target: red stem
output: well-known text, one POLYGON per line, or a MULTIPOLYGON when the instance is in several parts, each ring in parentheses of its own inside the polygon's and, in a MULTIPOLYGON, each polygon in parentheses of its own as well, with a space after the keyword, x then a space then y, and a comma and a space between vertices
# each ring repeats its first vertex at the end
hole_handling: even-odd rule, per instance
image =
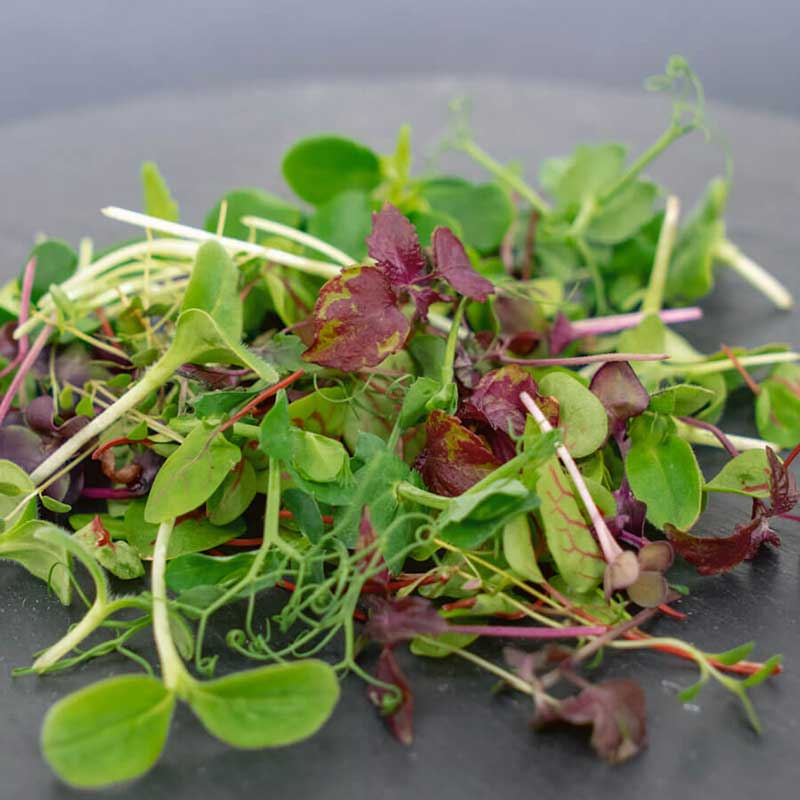
POLYGON ((218 433, 225 431, 259 405, 265 400, 274 395, 279 391, 290 385, 301 377, 304 373, 304 369, 300 369, 264 390, 251 400, 239 411, 219 427, 218 433))
POLYGON ((800 443, 798 443, 792 450, 783 463, 784 468, 788 468, 797 456, 800 455, 800 443))

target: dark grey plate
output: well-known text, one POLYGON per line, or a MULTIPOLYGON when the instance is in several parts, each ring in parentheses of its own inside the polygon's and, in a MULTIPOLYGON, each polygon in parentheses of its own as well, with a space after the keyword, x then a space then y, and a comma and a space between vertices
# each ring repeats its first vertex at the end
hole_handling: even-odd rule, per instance
MULTIPOLYGON (((529 709, 525 699, 490 695, 493 679, 464 663, 403 659, 417 696, 416 741, 408 750, 389 739, 356 680, 347 680, 335 716, 317 737, 297 747, 270 752, 236 753, 208 738, 186 711, 179 711, 162 761, 141 783, 113 792, 114 797, 180 800, 199 797, 468 798, 499 796, 642 798, 668 796, 728 798, 791 796, 800 777, 800 683, 796 666, 800 659, 798 527, 780 522, 784 546, 725 576, 697 581, 685 572, 694 594, 681 607, 691 615, 687 622, 659 621, 658 633, 681 635, 712 652, 755 638, 758 657, 784 652, 787 672, 753 693, 766 730, 760 739, 748 728, 735 701, 718 688, 708 687, 690 707, 678 702, 674 687, 692 682, 693 668, 660 654, 608 655, 602 673, 640 677, 648 693, 651 747, 640 758, 618 769, 596 762, 582 735, 567 731, 533 734, 526 727, 529 709)), ((100 244, 131 236, 132 229, 100 219, 97 209, 108 204, 138 207, 138 166, 147 157, 158 161, 181 203, 183 220, 197 224, 222 191, 241 184, 283 192, 278 167, 282 151, 298 136, 328 130, 357 136, 386 153, 401 122, 414 124, 417 152, 429 151, 446 128, 448 99, 466 90, 474 99, 477 136, 501 159, 521 159, 532 170, 542 157, 566 153, 577 141, 622 138, 636 151, 654 139, 669 115, 663 100, 528 83, 440 80, 428 81, 263 84, 233 92, 157 97, 126 105, 34 120, 0 129, 0 252, 5 277, 17 272, 37 231, 73 240, 92 234, 100 244)), ((47 597, 42 586, 17 567, 4 564, 0 570, 0 731, 0 798, 51 798, 77 796, 54 780, 38 755, 38 729, 48 705, 67 692, 131 666, 110 657, 63 675, 10 680, 12 666, 30 663, 32 652, 56 639, 75 616, 47 597)), ((799 295, 800 124, 796 121, 721 108, 712 117, 726 134, 736 160, 735 187, 729 215, 731 237, 784 280, 799 295)), ((707 319, 685 331, 698 346, 711 351, 722 343, 755 345, 774 340, 799 343, 798 316, 778 313, 731 274, 721 274, 717 289, 705 305, 707 319)), ((691 204, 706 179, 724 168, 721 150, 696 139, 682 143, 654 172, 691 204)), ((702 524, 707 530, 726 531, 746 513, 746 502, 716 501, 702 524)), ((741 395, 725 424, 732 432, 753 434, 750 398, 741 395)), ((724 463, 719 453, 707 452, 701 460, 708 475, 724 463)), ((454 168, 479 175, 471 166, 449 156, 454 168)))

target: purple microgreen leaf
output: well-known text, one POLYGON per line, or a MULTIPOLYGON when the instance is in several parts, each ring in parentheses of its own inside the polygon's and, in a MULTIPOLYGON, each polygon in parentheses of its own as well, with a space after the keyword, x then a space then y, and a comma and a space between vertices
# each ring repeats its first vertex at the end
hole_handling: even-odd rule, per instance
POLYGON ((617 513, 615 518, 609 522, 614 533, 618 536, 624 531, 639 538, 642 536, 646 518, 646 504, 640 501, 634 496, 629 484, 627 477, 623 477, 620 487, 613 493, 616 503, 617 513))
POLYGON ((525 407, 520 399, 520 393, 524 391, 534 397, 538 396, 537 384, 527 371, 517 365, 509 365, 493 371, 483 376, 468 398, 462 402, 459 413, 462 419, 478 421, 487 424, 494 429, 506 433, 510 431, 520 437, 524 431, 527 414, 525 407))
POLYGON ((617 436, 624 432, 627 420, 644 412, 649 404, 649 395, 628 362, 614 362, 603 365, 594 375, 590 384, 590 390, 601 402, 606 410, 612 435, 617 436))
POLYGON ((68 439, 86 425, 90 420, 84 416, 71 416, 59 425, 55 425, 53 398, 49 395, 40 395, 32 400, 24 409, 25 420, 30 428, 40 434, 61 439, 68 439))
POLYGON ((389 690, 377 685, 370 685, 368 689, 369 700, 377 707, 393 736, 404 745, 409 746, 413 740, 413 721, 414 699, 410 686, 396 659, 390 646, 385 646, 381 653, 376 667, 375 678, 385 683, 395 686, 400 694, 399 699, 389 690))
POLYGON ((769 468, 769 486, 771 506, 769 515, 773 516, 788 513, 794 508, 800 498, 800 494, 795 476, 783 464, 771 448, 767 446, 766 451, 769 468))
POLYGON ((591 744, 601 757, 612 763, 620 763, 636 755, 646 745, 646 709, 644 692, 635 681, 624 679, 613 679, 585 688, 578 694, 560 702, 556 705, 541 703, 534 723, 540 725, 562 722, 574 725, 591 725, 593 729, 591 744))
POLYGON ((698 573, 702 575, 711 575, 727 571, 744 561, 755 557, 763 544, 768 543, 776 546, 780 546, 780 540, 776 533, 770 529, 767 518, 763 515, 758 515, 748 522, 737 525, 731 535, 717 538, 701 537, 679 530, 671 525, 666 525, 664 531, 677 553, 690 563, 696 566, 698 573))
POLYGON ((439 227, 434 230, 432 237, 432 242, 434 257, 437 273, 447 281, 454 289, 462 295, 479 302, 485 302, 488 296, 494 292, 493 284, 475 271, 463 245, 449 228, 439 227))
POLYGON ((391 644, 411 639, 420 634, 435 636, 448 631, 448 623, 438 613, 437 609, 428 599, 418 596, 409 596, 401 598, 385 598, 377 595, 367 597, 364 602, 370 608, 370 617, 364 628, 363 633, 368 639, 384 644, 391 644))
POLYGON ((449 415, 440 410, 435 410, 429 415, 426 426, 426 444, 416 460, 415 468, 420 472, 427 487, 435 493, 447 496, 460 495, 499 466, 500 462, 480 437, 462 425, 458 418, 449 415))
POLYGON ((343 270, 341 274, 330 280, 322 287, 314 309, 314 339, 310 347, 303 355, 304 360, 345 371, 355 371, 374 366, 403 347, 411 329, 410 323, 401 310, 388 278, 378 268, 357 266, 343 270))
POLYGON ((376 266, 386 275, 392 285, 407 286, 422 278, 426 268, 426 263, 415 227, 397 208, 387 202, 383 206, 380 212, 373 213, 371 234, 366 239, 369 256, 376 262, 376 266))

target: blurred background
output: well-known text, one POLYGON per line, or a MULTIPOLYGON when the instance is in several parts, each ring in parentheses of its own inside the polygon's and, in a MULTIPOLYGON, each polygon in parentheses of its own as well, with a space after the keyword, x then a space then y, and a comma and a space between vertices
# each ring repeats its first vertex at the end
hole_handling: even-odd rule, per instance
POLYGON ((0 123, 68 109, 113 102, 153 93, 240 85, 266 78, 397 75, 433 72, 448 75, 506 75, 615 86, 635 90, 645 76, 659 71, 672 52, 684 54, 702 77, 712 100, 800 116, 800 60, 796 52, 800 25, 800 3, 796 0, 605 0, 492 0, 431 0, 419 3, 378 0, 47 0, 2 0, 0 7, 0 123))

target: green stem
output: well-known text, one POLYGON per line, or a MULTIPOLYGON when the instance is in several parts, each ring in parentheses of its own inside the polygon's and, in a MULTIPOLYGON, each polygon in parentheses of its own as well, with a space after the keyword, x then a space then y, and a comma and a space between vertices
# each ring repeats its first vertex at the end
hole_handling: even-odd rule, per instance
POLYGON ((398 497, 414 502, 426 507, 438 510, 443 510, 447 508, 450 502, 450 498, 441 496, 415 486, 408 482, 402 481, 395 484, 395 492, 398 497))
POLYGON ((693 125, 677 125, 673 124, 645 151, 640 155, 618 179, 615 183, 610 186, 598 200, 599 204, 604 204, 613 196, 625 188, 637 178, 644 168, 654 160, 675 141, 695 129, 693 125))
POLYGON ((583 238, 576 236, 575 241, 576 245, 587 267, 595 289, 597 313, 601 315, 607 313, 607 306, 604 281, 596 261, 589 247, 583 238))
MULTIPOLYGON (((721 448, 723 447, 718 438, 709 431, 691 426, 674 417, 673 417, 676 427, 676 432, 679 437, 692 444, 721 448)), ((726 433, 726 437, 735 448, 740 451, 751 450, 763 450, 768 446, 777 452, 784 448, 777 444, 756 438, 735 435, 726 433)))
POLYGON ((178 652, 173 639, 169 619, 168 601, 166 589, 165 573, 169 540, 174 526, 174 519, 167 519, 159 527, 153 555, 151 574, 153 634, 161 666, 163 684, 167 689, 185 697, 195 680, 189 674, 178 652))
MULTIPOLYGON (((699 362, 695 363, 691 362, 682 364, 673 362, 659 367, 660 371, 672 375, 679 375, 692 376, 713 374, 737 369, 737 365, 727 358, 699 362)), ((738 365, 746 367, 767 366, 782 363, 790 363, 800 360, 800 354, 793 352, 782 352, 742 356, 737 359, 738 365)))
POLYGON ((731 268, 774 303, 776 307, 782 310, 787 310, 793 308, 794 300, 790 292, 772 275, 757 263, 744 254, 736 245, 723 238, 714 249, 714 255, 722 262, 731 268))
POLYGON ((546 201, 516 173, 493 158, 472 140, 467 140, 457 145, 466 153, 493 175, 506 183, 520 195, 524 198, 542 215, 549 213, 550 207, 546 201))
POLYGON ((171 378, 180 363, 168 351, 139 381, 139 382, 92 420, 40 464, 30 475, 32 481, 37 485, 45 480, 83 447, 144 400, 149 394, 171 378))
POLYGON ((657 314, 661 311, 666 284, 671 254, 677 234, 680 206, 678 198, 672 195, 667 198, 665 213, 658 240, 654 262, 647 290, 641 308, 642 312, 646 314, 657 314))
POLYGON ((96 630, 108 615, 105 599, 98 596, 83 618, 61 639, 45 651, 34 663, 32 669, 39 674, 46 672, 96 630))
POLYGON ((442 365, 441 378, 442 386, 445 386, 453 381, 453 370, 455 358, 456 347, 459 336, 459 331, 463 317, 468 298, 462 297, 456 308, 451 324, 446 343, 446 347, 442 365))

